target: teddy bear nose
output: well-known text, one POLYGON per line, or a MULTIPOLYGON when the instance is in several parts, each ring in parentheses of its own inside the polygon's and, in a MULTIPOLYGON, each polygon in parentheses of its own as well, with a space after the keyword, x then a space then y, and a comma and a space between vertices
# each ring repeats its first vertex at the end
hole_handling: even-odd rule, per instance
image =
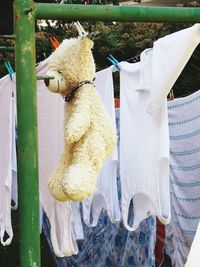
POLYGON ((44 78, 44 82, 47 87, 49 86, 50 79, 48 78, 44 78))

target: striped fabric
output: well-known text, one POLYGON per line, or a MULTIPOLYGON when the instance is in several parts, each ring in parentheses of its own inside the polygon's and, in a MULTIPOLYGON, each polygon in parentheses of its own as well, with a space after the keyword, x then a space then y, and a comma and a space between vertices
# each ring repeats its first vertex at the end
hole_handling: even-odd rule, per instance
POLYGON ((172 219, 170 224, 166 230, 166 249, 172 260, 172 266, 179 267, 183 267, 186 261, 200 218, 200 91, 197 92, 189 96, 173 100, 168 103, 169 121, 170 145, 170 172, 172 219))

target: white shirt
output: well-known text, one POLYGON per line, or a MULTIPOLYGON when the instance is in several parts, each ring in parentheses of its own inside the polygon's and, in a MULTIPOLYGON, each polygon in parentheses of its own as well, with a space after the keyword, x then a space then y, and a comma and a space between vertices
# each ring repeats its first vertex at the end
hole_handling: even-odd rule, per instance
MULTIPOLYGON (((157 215, 160 221, 165 224, 169 223, 170 219, 170 203, 169 180, 169 144, 168 121, 166 101, 165 102, 157 115, 153 117, 146 111, 149 99, 150 93, 145 85, 148 79, 149 75, 146 80, 141 80, 141 73, 145 68, 144 64, 149 61, 147 58, 142 62, 132 64, 124 62, 120 63, 120 151, 120 173, 122 193, 121 206, 122 204, 122 216, 125 227, 131 231, 135 230, 139 225, 142 220, 152 215, 157 215), (132 223, 128 223, 129 208, 131 200, 133 200, 134 217, 132 223)), ((150 51, 147 51, 143 57, 151 57, 150 51)))
MULTIPOLYGON (((120 221, 121 217, 118 198, 117 183, 117 167, 118 157, 117 146, 114 151, 107 161, 104 163, 97 181, 96 191, 91 198, 87 199, 82 202, 83 206, 83 215, 85 223, 89 226, 96 226, 100 215, 102 210, 107 210, 108 215, 112 222, 116 222, 120 221), (90 220, 92 214, 92 223, 90 220)), ((95 85, 97 90, 101 97, 103 103, 107 110, 114 125, 116 125, 115 116, 114 96, 113 81, 113 66, 107 68, 96 73, 95 80, 95 85)))
POLYGON ((13 232, 11 222, 11 200, 12 178, 12 91, 13 83, 8 75, 1 79, 0 80, 0 123, 1 121, 0 130, 0 236, 2 245, 8 245, 11 243, 13 236, 13 232), (9 234, 7 240, 4 240, 5 233, 9 234))

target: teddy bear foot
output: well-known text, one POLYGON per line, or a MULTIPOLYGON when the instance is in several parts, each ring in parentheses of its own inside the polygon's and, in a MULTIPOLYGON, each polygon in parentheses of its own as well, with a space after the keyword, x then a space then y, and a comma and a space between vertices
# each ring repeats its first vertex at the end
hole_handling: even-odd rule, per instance
POLYGON ((71 199, 73 201, 81 201, 91 196, 94 192, 96 188, 96 174, 92 169, 90 166, 81 164, 74 164, 73 166, 72 164, 64 174, 64 176, 62 184, 62 188, 67 197, 71 199))
POLYGON ((57 200, 62 202, 69 201, 71 200, 64 194, 64 193, 62 189, 62 187, 60 181, 61 180, 57 180, 54 178, 55 179, 51 178, 50 179, 48 183, 48 186, 50 194, 57 200))

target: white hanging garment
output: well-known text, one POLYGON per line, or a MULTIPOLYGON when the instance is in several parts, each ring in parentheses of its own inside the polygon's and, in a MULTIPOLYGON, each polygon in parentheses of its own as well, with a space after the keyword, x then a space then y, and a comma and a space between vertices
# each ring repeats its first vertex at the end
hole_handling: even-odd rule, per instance
POLYGON ((168 121, 166 99, 155 118, 146 112, 150 95, 148 88, 151 83, 151 76, 147 71, 146 64, 149 65, 151 61, 152 50, 145 50, 141 57, 142 61, 134 64, 124 62, 120 63, 120 154, 120 172, 122 195, 121 201, 122 209, 122 216, 125 227, 130 231, 134 231, 139 225, 142 220, 152 215, 157 215, 160 221, 164 224, 168 224, 170 220, 170 203, 169 180, 169 144, 168 121), (133 201, 134 218, 132 222, 129 221, 129 208, 132 199, 133 201))
POLYGON ((0 80, 0 123, 1 121, 0 130, 0 234, 1 244, 5 246, 10 244, 12 240, 13 236, 13 232, 11 222, 11 201, 12 179, 12 81, 8 75, 1 79, 0 80), (7 237, 5 236, 7 233, 7 237))
MULTIPOLYGON (((64 102, 60 96, 49 92, 43 81, 37 81, 38 120, 39 161, 40 191, 40 201, 46 213, 51 225, 51 238, 53 247, 56 255, 60 257, 65 256, 69 256, 79 253, 75 239, 75 233, 73 226, 73 216, 70 202, 61 203, 53 199, 49 193, 47 184, 50 173, 55 169, 61 154, 63 146, 63 132, 64 110, 64 102)), ((1 122, 0 139, 0 195, 1 199, 0 204, 0 236, 2 245, 8 245, 12 242, 13 233, 11 223, 11 194, 15 204, 12 208, 16 209, 18 205, 17 171, 16 154, 16 133, 15 129, 16 123, 16 115, 15 80, 11 81, 8 75, 0 80, 0 107, 1 111, 0 118, 1 122), (5 241, 4 234, 7 233, 8 237, 5 241), (14 98, 12 98, 12 92, 14 92, 14 98)), ((42 75, 46 73, 47 69, 47 60, 37 66, 37 74, 42 75)), ((40 225, 42 225, 42 218, 40 219, 40 225)), ((40 215, 43 216, 40 208, 40 215)))
MULTIPOLYGON (((62 203, 53 199, 48 190, 48 177, 55 168, 60 158, 63 147, 63 133, 64 111, 64 102, 60 95, 49 92, 43 81, 38 81, 37 84, 38 117, 38 130, 39 152, 39 166, 40 188, 40 200, 50 222, 51 228, 51 240, 55 253, 58 257, 69 256, 79 253, 73 232, 71 203, 69 202, 62 203)), ((47 59, 38 65, 37 70, 37 75, 44 75, 47 71, 47 59)))
MULTIPOLYGON (((151 89, 150 95, 148 101, 147 110, 151 115, 155 116, 164 103, 167 96, 186 64, 200 41, 200 24, 196 24, 191 27, 174 33, 159 39, 158 41, 154 42, 151 63, 151 68, 147 71, 151 77, 151 84, 147 84, 151 89)), ((145 73, 143 71, 142 75, 145 73)))
MULTIPOLYGON (((83 217, 86 225, 91 226, 96 226, 98 222, 99 217, 102 210, 106 210, 112 222, 119 222, 121 217, 118 198, 117 185, 117 163, 118 159, 117 146, 109 159, 105 162, 101 170, 97 183, 96 190, 92 197, 83 201, 82 203, 83 207, 83 217)), ((114 124, 116 124, 115 119, 114 95, 113 84, 113 78, 112 74, 113 70, 113 66, 110 67, 96 73, 95 82, 96 89, 99 93, 106 108, 114 124)))
POLYGON ((185 267, 199 267, 200 263, 200 223, 199 223, 194 239, 189 253, 187 261, 185 265, 185 267))
POLYGON ((80 202, 71 202, 72 209, 72 213, 73 223, 72 221, 73 226, 73 230, 74 236, 76 240, 83 240, 84 238, 83 225, 82 225, 80 209, 80 202))
POLYGON ((17 171, 17 157, 16 144, 17 140, 16 131, 16 119, 17 121, 16 114, 17 116, 16 107, 16 90, 15 75, 13 75, 12 94, 13 98, 12 96, 12 209, 15 210, 18 208, 18 190, 17 171))

